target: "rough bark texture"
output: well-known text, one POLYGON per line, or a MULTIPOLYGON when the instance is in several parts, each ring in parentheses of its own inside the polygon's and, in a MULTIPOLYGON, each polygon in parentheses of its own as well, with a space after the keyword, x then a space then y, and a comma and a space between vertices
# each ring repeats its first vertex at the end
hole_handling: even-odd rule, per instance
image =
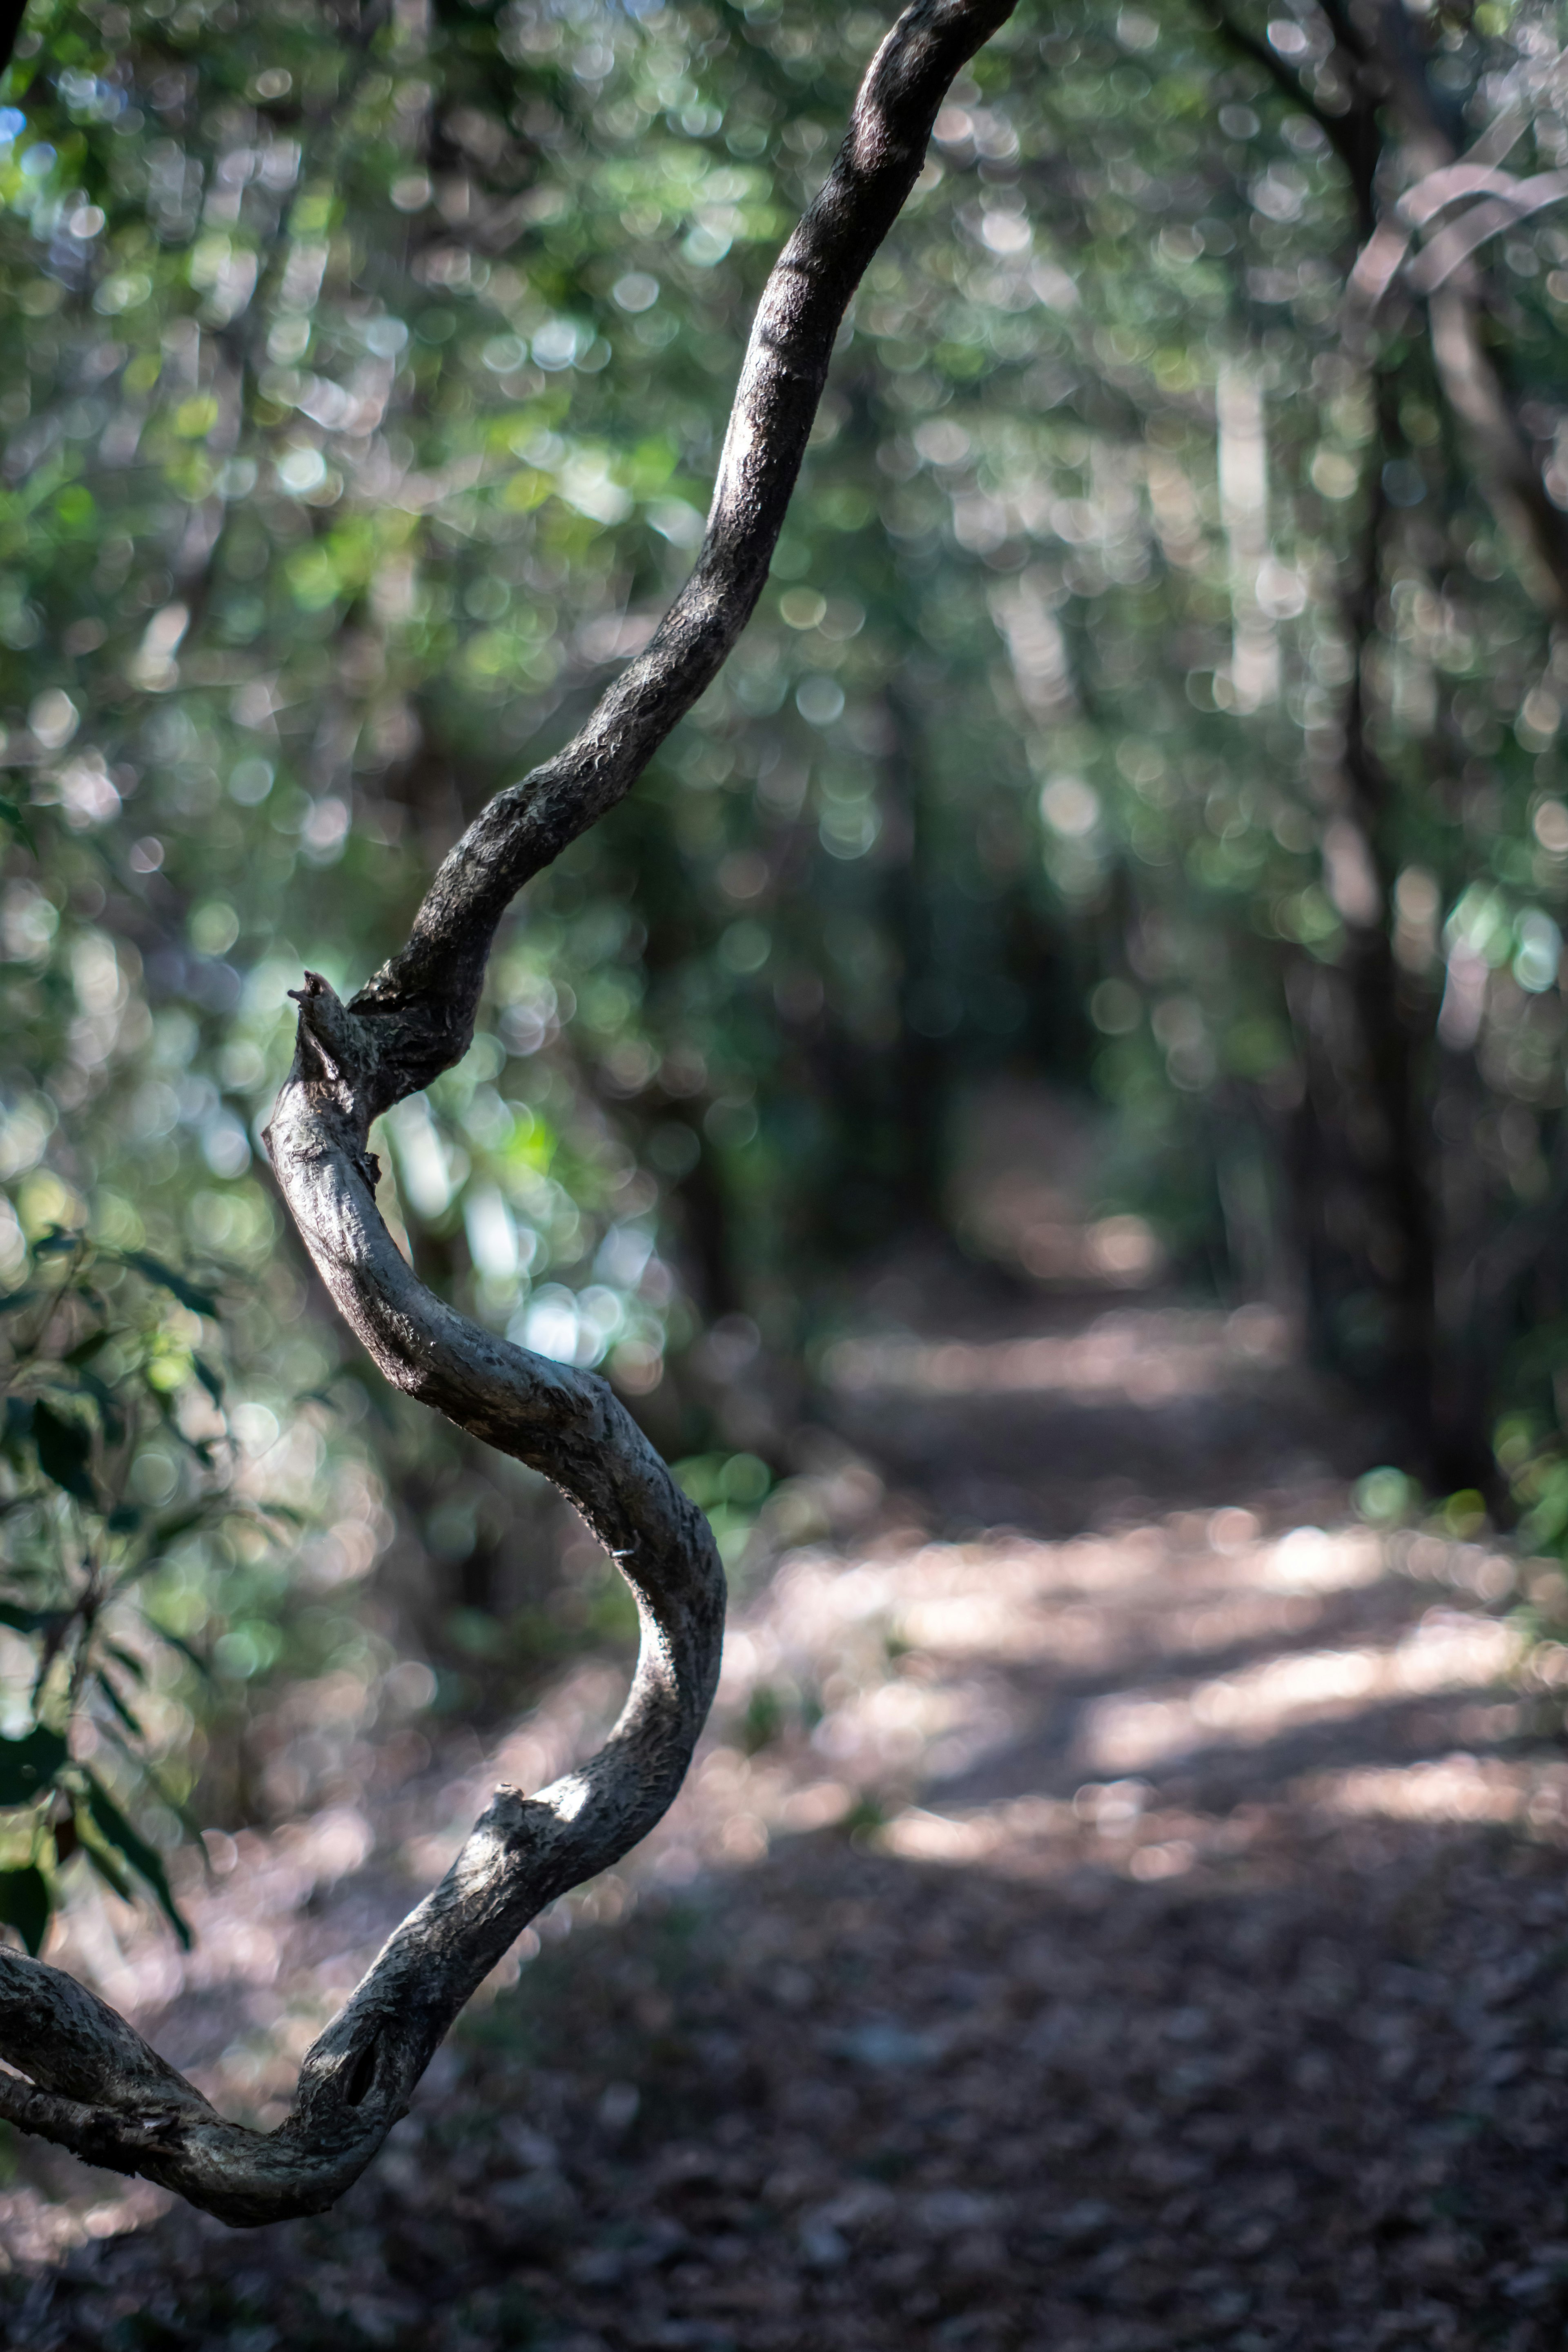
POLYGON ((863 81, 844 149, 769 278, 731 415, 706 535, 694 572, 646 651, 611 687, 585 728, 562 753, 489 803, 441 866, 406 944, 347 1006, 313 973, 302 986, 297 1055, 268 1132, 273 1164, 291 1213, 338 1307, 387 1378, 479 1438, 543 1471, 571 1497, 611 1551, 637 1598, 643 1636, 633 1687, 607 1743, 589 1763, 536 1795, 500 1788, 444 1880, 404 1922, 303 2063, 293 2113, 268 2136, 226 2121, 113 2011, 60 1970, 0 1950, 0 2116, 103 2167, 145 2175, 235 2225, 256 2224, 326 2209, 358 2177, 401 2115, 435 2049, 478 1985, 542 1906, 618 1858, 653 1826, 679 1789, 717 1682, 724 1605, 723 1578, 709 1528, 603 1381, 525 1353, 459 1317, 417 1283, 375 1209, 372 1120, 456 1062, 468 1046, 495 927, 519 888, 618 801, 721 666, 761 595, 848 299, 919 175, 938 105, 960 68, 1010 14, 1014 0, 914 0, 883 42, 863 81))

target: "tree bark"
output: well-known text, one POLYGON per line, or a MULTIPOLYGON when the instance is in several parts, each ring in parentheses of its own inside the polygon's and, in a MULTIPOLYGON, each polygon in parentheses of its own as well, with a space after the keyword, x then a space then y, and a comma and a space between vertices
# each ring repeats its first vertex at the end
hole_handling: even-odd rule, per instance
POLYGON ((526 1353, 466 1320, 423 1287, 395 1247, 375 1205, 372 1120, 460 1059, 468 1044, 495 928, 518 890, 626 793, 651 755, 716 675, 760 597, 848 300, 918 178, 937 110, 957 71, 1010 14, 1014 0, 913 0, 881 45, 860 87, 845 145, 770 277, 751 336, 698 564, 647 648, 612 685, 581 734, 556 757, 490 802, 441 866, 406 943, 347 1005, 313 972, 300 988, 297 1054, 268 1134, 283 1197, 336 1304, 386 1377, 474 1435, 543 1471, 572 1499, 606 1545, 636 1596, 643 1636, 635 1678, 622 1715, 597 1757, 537 1795, 500 1788, 444 1880, 405 1920, 302 2065, 293 2113, 270 2135, 227 2122, 112 2010, 61 1970, 0 1951, 0 2116, 107 2168, 143 2174, 233 2224, 258 2224, 324 2210, 359 2176, 404 2112, 428 2059, 475 1989, 541 1906, 623 1855, 660 1817, 679 1789, 717 1683, 724 1606, 723 1576, 710 1530, 604 1381, 526 1353))

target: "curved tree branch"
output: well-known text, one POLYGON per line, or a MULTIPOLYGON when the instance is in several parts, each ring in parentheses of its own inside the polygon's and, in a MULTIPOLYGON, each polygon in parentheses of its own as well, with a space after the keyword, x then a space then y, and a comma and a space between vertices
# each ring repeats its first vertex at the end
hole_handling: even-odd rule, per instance
POLYGON ((1557 614, 1568 606, 1568 525, 1546 486, 1543 455, 1535 446, 1484 332, 1488 296, 1479 270, 1466 266, 1489 237, 1508 223, 1561 197, 1561 174, 1541 173, 1522 182, 1496 170, 1526 127, 1521 116, 1505 111, 1463 155, 1464 118, 1454 94, 1436 86, 1431 72, 1431 34, 1406 10, 1382 0, 1347 16, 1341 0, 1320 0, 1336 27, 1353 19, 1366 51, 1386 79, 1391 113, 1419 175, 1368 237, 1352 278, 1351 331, 1359 338, 1368 316, 1403 272, 1409 292, 1426 300, 1431 356, 1444 401, 1468 437, 1478 460, 1478 481, 1504 534, 1518 551, 1521 583, 1543 609, 1557 614), (1405 263, 1413 229, 1425 227, 1454 201, 1507 196, 1495 209, 1484 201, 1436 233, 1414 263, 1405 263))
POLYGON ((492 800, 446 859, 416 919, 409 940, 352 1002, 374 1070, 368 1082, 379 1110, 452 1064, 468 1045, 494 928, 519 888, 624 796, 656 750, 714 677, 756 606, 806 446, 839 326, 862 273, 900 210, 921 168, 937 108, 960 67, 1010 15, 1015 0, 915 0, 885 39, 861 84, 847 136, 824 185, 775 264, 759 305, 723 446, 706 534, 692 573, 647 646, 608 689, 585 728, 553 759, 492 800))
POLYGON ((26 10, 26 0, 0 0, 0 72, 4 72, 11 62, 21 30, 26 10))
POLYGON ((593 1760, 534 1796, 500 1788, 443 1881, 398 1927, 347 2004, 304 2059, 293 2113, 270 2135, 227 2122, 107 2005, 58 1969, 0 1950, 0 2116, 105 2168, 143 2174, 233 2224, 256 2224, 326 2209, 358 2177, 403 2113, 430 2056, 477 1986, 542 1906, 620 1857, 657 1822, 679 1789, 717 1683, 725 1594, 711 1533, 604 1381, 526 1353, 466 1320, 418 1284, 375 1208, 371 1121, 457 1061, 468 1046, 496 924, 520 887, 626 794, 652 754, 716 674, 756 605, 804 453, 838 329, 854 289, 919 176, 937 108, 958 70, 1010 14, 1015 0, 913 0, 885 39, 862 82, 843 150, 768 278, 732 409, 706 534, 694 572, 645 653, 620 676, 568 748, 488 805, 441 866, 405 945, 346 1007, 319 975, 305 975, 294 1064, 268 1129, 268 1148, 289 1208, 337 1305, 386 1377, 473 1434, 544 1472, 578 1507, 616 1560, 636 1598, 642 1630, 638 1663, 625 1709, 593 1760))

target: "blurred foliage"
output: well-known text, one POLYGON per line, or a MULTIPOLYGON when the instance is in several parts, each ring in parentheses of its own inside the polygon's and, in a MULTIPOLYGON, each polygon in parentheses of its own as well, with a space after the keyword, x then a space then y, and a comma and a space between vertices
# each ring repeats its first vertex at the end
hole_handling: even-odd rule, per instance
MULTIPOLYGON (((1567 646, 1444 390, 1421 302, 1401 296, 1359 340, 1343 306, 1360 227, 1335 130, 1362 106, 1313 8, 1278 21, 1078 4, 1019 13, 951 93, 918 194, 859 292, 764 602, 731 664, 626 804, 541 879, 502 935, 473 1052, 390 1122, 386 1210, 426 1279, 529 1347, 608 1372, 740 1547, 784 1458, 794 1391, 761 1369, 800 1361, 844 1263, 949 1218, 948 1173, 979 1080, 1005 1071, 1089 1089, 1115 1139, 1105 1208, 1153 1217, 1181 1272, 1243 1294, 1304 1284, 1319 1350, 1405 1410, 1408 1446, 1468 1485, 1500 1402, 1512 1409, 1506 1477, 1551 1481, 1563 1279, 1563 903, 1568 898, 1567 646), (1368 1037, 1370 941, 1399 1052, 1368 1037), (1401 1200, 1420 1198, 1431 1247, 1408 1247, 1401 1200), (1383 779, 1374 816, 1347 770, 1358 757, 1383 779)), ((57 1229, 89 1235, 99 1266, 220 1257, 232 1273, 234 1475, 262 1480, 310 1525, 295 1559, 230 1559, 216 1521, 184 1536, 181 1636, 210 1635, 223 1693, 194 1752, 232 1812, 317 1801, 375 1713, 469 1704, 550 1647, 547 1572, 515 1557, 554 1541, 536 1483, 370 1395, 345 1363, 256 1160, 292 1037, 285 993, 307 963, 350 988, 400 940, 433 863, 489 793, 559 746, 657 620, 695 548, 751 309, 777 245, 817 183, 884 17, 779 0, 435 0, 321 9, 279 0, 39 0, 0 95, 0 718, 5 729, 1 1271, 57 1229), (247 1690, 302 1675, 340 1692, 310 1729, 258 1729, 247 1690), (398 1661, 412 1621, 442 1672, 398 1661)), ((1409 16, 1421 71, 1468 144, 1507 122, 1519 179, 1564 163, 1564 68, 1552 9, 1492 5, 1409 16)), ((1568 235, 1549 204, 1500 229, 1475 261, 1487 349, 1560 504, 1568 235)), ((1373 108, 1387 197, 1426 168, 1373 108)))
POLYGON ((214 1297, 143 1251, 114 1252, 56 1231, 31 1251, 33 1279, 0 1302, 5 1342, 6 1416, 0 1443, 4 1579, 0 1612, 9 1728, 0 1738, 0 1916, 38 1950, 62 1867, 79 1853, 124 1898, 142 1881, 185 1938, 160 1853, 128 1820, 91 1758, 151 1798, 176 1833, 188 1780, 187 1718, 170 1691, 193 1665, 211 1671, 181 1630, 194 1544, 205 1571, 219 1558, 239 1570, 268 1552, 268 1512, 235 1486, 222 1375, 200 1348, 219 1315, 214 1297))

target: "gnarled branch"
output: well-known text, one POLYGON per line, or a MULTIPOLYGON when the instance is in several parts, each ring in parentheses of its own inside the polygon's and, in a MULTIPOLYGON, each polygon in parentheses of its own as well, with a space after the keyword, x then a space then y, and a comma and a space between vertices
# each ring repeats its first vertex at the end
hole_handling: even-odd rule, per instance
POLYGON ((534 1796, 500 1788, 442 1882, 397 1928, 347 2004, 304 2059, 292 2114, 270 2135, 227 2122, 110 2007, 58 1969, 0 1950, 0 2116, 103 2167, 146 2176, 235 2225, 255 2224, 324 2210, 359 2176, 400 2116, 435 2049, 483 1978, 544 1904, 624 1855, 658 1820, 679 1790, 717 1683, 725 1597, 710 1530, 604 1381, 513 1348, 447 1307, 416 1280, 377 1212, 368 1131, 374 1118, 453 1065, 468 1048, 494 929, 518 889, 626 794, 655 751, 718 672, 760 597, 849 298, 919 176, 938 106, 958 70, 1010 14, 1015 0, 913 0, 885 39, 861 84, 845 146, 769 278, 748 346, 698 564, 647 648, 614 683, 572 744, 486 807, 441 866, 405 945, 346 1007, 319 975, 305 975, 294 1064, 273 1115, 268 1147, 291 1214, 338 1307, 386 1377, 473 1434, 542 1471, 574 1501, 614 1556, 637 1602, 642 1642, 630 1695, 605 1746, 590 1762, 534 1796))

